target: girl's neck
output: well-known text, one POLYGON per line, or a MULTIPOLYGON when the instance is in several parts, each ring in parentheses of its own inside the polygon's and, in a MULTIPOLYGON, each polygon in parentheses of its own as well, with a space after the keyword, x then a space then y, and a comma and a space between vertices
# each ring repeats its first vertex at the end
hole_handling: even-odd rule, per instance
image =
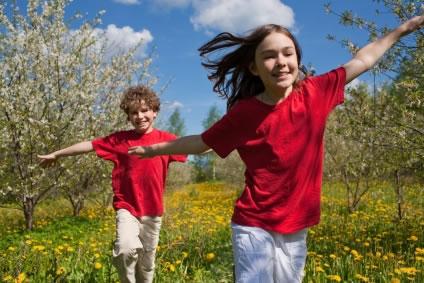
POLYGON ((258 95, 257 94, 257 99, 266 104, 272 105, 276 105, 280 103, 287 98, 290 94, 293 88, 294 87, 290 87, 283 90, 283 91, 280 89, 277 91, 266 90, 258 95))

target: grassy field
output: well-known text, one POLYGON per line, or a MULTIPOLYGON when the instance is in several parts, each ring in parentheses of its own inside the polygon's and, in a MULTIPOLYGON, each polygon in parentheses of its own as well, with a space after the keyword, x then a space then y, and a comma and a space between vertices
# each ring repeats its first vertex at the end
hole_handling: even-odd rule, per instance
MULTIPOLYGON (((352 214, 346 212, 343 187, 328 184, 324 189, 321 224, 309 230, 308 241, 308 257, 304 282, 424 282, 424 209, 423 188, 417 187, 407 189, 407 217, 400 222, 395 220, 396 207, 390 187, 382 185, 367 195, 358 211, 352 214)), ((35 229, 30 232, 24 231, 22 215, 19 211, 0 209, 0 282, 118 282, 116 271, 111 265, 111 249, 114 236, 114 211, 92 205, 85 209, 80 217, 70 217, 71 209, 65 201, 48 201, 37 208, 35 229)), ((233 282, 233 271, 229 221, 231 217, 233 203, 237 194, 236 190, 221 183, 202 183, 186 187, 166 193, 166 210, 157 257, 157 266, 155 282, 233 282)))

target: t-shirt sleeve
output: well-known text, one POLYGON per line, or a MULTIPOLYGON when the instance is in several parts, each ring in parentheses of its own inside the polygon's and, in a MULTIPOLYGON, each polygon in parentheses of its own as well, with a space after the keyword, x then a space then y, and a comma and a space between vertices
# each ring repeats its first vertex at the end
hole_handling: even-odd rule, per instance
POLYGON ((99 157, 106 160, 114 160, 116 157, 116 152, 115 147, 117 143, 116 142, 116 134, 112 134, 110 135, 105 137, 97 138, 93 140, 92 139, 92 144, 93 148, 97 155, 99 157))
POLYGON ((314 108, 324 112, 327 116, 336 106, 343 103, 344 99, 344 89, 346 81, 346 73, 344 67, 340 67, 329 72, 312 78, 311 80, 314 86, 312 98, 314 108))
POLYGON ((201 134, 201 137, 204 143, 214 150, 221 158, 224 158, 230 154, 233 150, 242 145, 244 140, 246 140, 246 136, 249 134, 244 126, 247 122, 243 119, 243 116, 247 111, 243 109, 243 102, 239 102, 229 110, 230 111, 208 129, 201 134))

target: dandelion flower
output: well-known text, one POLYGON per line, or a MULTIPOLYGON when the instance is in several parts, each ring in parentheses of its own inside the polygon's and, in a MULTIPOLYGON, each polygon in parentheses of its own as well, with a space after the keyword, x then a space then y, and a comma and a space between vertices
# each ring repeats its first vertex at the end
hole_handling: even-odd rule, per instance
POLYGON ((66 271, 64 267, 59 267, 56 271, 56 275, 60 275, 65 273, 65 271, 66 271))
POLYGON ((324 270, 321 266, 317 266, 316 268, 316 272, 324 272, 324 270))
POLYGON ((95 262, 94 267, 97 271, 98 270, 102 268, 102 264, 98 262, 95 262))
POLYGON ((342 279, 341 278, 339 275, 327 275, 327 279, 331 280, 329 281, 341 282, 342 279))
POLYGON ((210 262, 214 260, 215 258, 215 254, 213 253, 208 253, 205 258, 207 262, 210 262))
POLYGON ((17 278, 16 277, 15 283, 20 283, 24 282, 26 278, 26 274, 24 273, 20 273, 17 278))
POLYGON ((418 239, 418 237, 414 235, 411 235, 408 239, 408 240, 413 241, 417 241, 418 239))
POLYGON ((175 272, 176 269, 174 265, 173 264, 169 264, 168 269, 169 271, 174 272, 175 272))

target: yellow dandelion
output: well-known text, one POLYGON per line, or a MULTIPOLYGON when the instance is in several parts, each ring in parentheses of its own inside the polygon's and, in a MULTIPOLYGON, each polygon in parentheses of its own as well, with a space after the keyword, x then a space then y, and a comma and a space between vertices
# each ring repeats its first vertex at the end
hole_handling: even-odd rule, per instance
POLYGON ((215 258, 215 254, 213 253, 208 253, 205 258, 207 262, 210 262, 214 260, 215 258))
POLYGON ((360 274, 356 274, 355 277, 357 279, 361 282, 370 282, 368 278, 360 274))
POLYGON ((11 251, 15 251, 17 249, 15 247, 11 246, 7 248, 9 249, 7 250, 11 251))
POLYGON ((332 259, 336 259, 338 257, 334 254, 330 254, 330 258, 332 259))
POLYGON ((359 256, 359 253, 355 250, 353 249, 349 252, 355 257, 359 256))
POLYGON ((98 262, 95 262, 94 267, 97 271, 98 270, 102 268, 102 264, 98 262))
POLYGON ((400 279, 396 278, 392 278, 390 282, 393 283, 401 283, 400 279))
POLYGON ((419 248, 417 247, 415 251, 415 255, 424 255, 424 248, 419 248))
POLYGON ((408 239, 408 240, 413 241, 417 241, 418 239, 418 237, 414 235, 411 235, 408 239))
POLYGON ((168 270, 172 272, 175 272, 176 269, 174 265, 173 264, 169 264, 168 266, 168 270))
POLYGON ((32 250, 35 251, 39 251, 40 252, 45 250, 45 247, 41 245, 36 245, 32 247, 32 250))
POLYGON ((64 274, 66 270, 65 269, 64 267, 59 267, 56 271, 56 275, 60 275, 64 274))
POLYGON ((7 275, 2 278, 3 280, 3 281, 7 282, 8 281, 12 281, 13 279, 14 278, 10 275, 7 275))
POLYGON ((321 266, 317 266, 315 270, 317 271, 315 272, 324 272, 324 270, 321 266))
POLYGON ((327 279, 331 280, 329 281, 341 282, 342 280, 340 276, 338 275, 327 275, 327 279))
POLYGON ((401 273, 406 273, 406 274, 411 276, 415 276, 415 274, 419 271, 416 268, 412 267, 403 267, 399 268, 399 269, 401 273))
POLYGON ((187 258, 189 254, 188 253, 183 251, 182 253, 183 259, 187 258))
POLYGON ((20 273, 16 279, 15 278, 15 283, 20 283, 24 282, 26 278, 26 274, 24 273, 20 273))

